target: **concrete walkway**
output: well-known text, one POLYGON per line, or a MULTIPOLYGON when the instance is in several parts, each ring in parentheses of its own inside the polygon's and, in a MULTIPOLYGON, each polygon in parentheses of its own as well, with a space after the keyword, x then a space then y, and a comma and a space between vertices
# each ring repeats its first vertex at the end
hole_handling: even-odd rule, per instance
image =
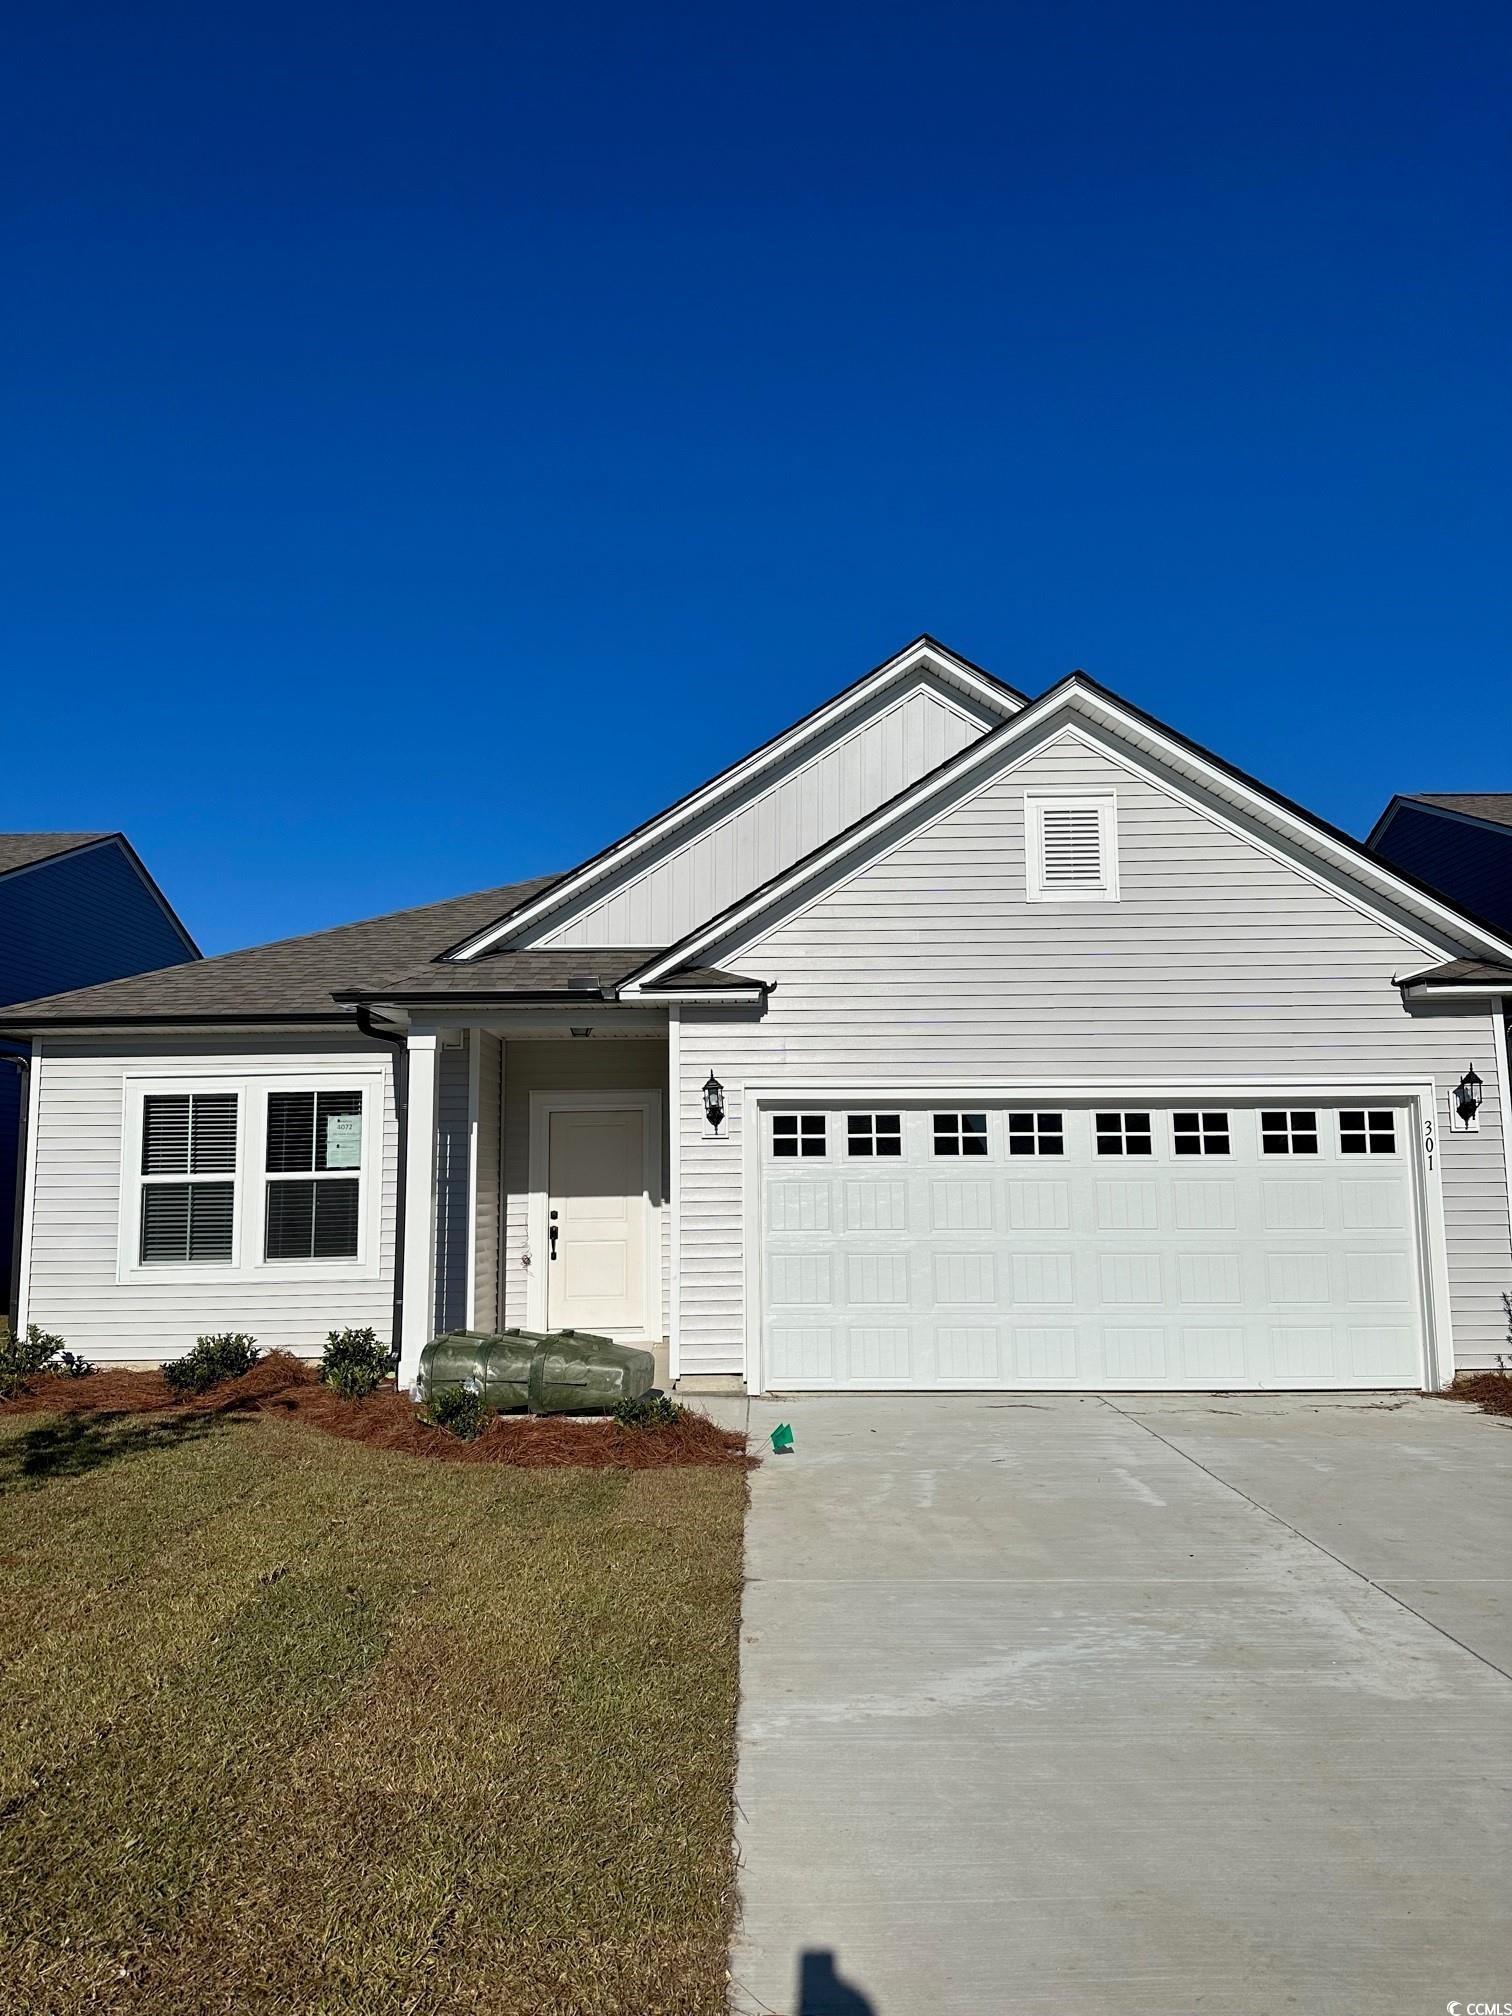
POLYGON ((791 1420, 796 1452, 766 1460, 752 1482, 738 1782, 744 1913, 732 1960, 736 2009, 810 2016, 1178 2015, 1195 2010, 1249 2016, 1441 2016, 1450 2000, 1512 2002, 1512 1582, 1512 1427, 1445 1402, 1384 1396, 1083 1398, 1001 1395, 814 1398, 749 1406, 753 1434, 791 1420))

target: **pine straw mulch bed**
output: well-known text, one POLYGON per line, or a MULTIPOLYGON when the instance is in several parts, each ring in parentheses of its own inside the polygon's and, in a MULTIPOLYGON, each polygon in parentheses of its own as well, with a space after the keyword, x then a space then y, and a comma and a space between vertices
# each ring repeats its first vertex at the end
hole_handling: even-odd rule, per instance
POLYGON ((1446 1398, 1478 1404, 1487 1413, 1512 1417, 1512 1376, 1501 1372, 1483 1372, 1458 1375, 1445 1393, 1446 1398))
POLYGON ((38 1375, 0 1409, 0 1413, 207 1416, 270 1414, 373 1448, 449 1462, 602 1469, 647 1469, 695 1465, 754 1467, 745 1435, 723 1428, 701 1413, 687 1410, 675 1424, 630 1429, 610 1419, 496 1414, 475 1441, 464 1441, 429 1422, 410 1399, 390 1386, 363 1400, 349 1400, 322 1384, 313 1365, 276 1350, 266 1354, 248 1373, 196 1395, 176 1395, 156 1370, 98 1370, 84 1378, 38 1375))

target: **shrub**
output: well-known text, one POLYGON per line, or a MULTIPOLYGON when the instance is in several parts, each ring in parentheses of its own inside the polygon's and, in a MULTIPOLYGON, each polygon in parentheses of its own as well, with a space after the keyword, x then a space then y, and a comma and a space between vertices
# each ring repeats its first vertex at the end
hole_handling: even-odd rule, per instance
POLYGON ((623 1400, 613 1409, 613 1419, 622 1426, 634 1429, 643 1429, 670 1426, 683 1419, 687 1410, 668 1396, 656 1390, 642 1396, 623 1400))
POLYGON ((460 1386, 444 1387, 433 1393, 426 1407, 427 1416, 435 1425, 463 1440, 473 1440, 483 1431, 493 1411, 485 1406, 480 1390, 473 1383, 460 1386))
POLYGON ((0 1400, 10 1398, 23 1389, 28 1379, 39 1374, 50 1373, 74 1377, 88 1376, 95 1369, 87 1360, 67 1350, 63 1337, 43 1332, 37 1324, 30 1323, 23 1337, 17 1338, 7 1330, 0 1342, 0 1400))
POLYGON ((398 1354, 393 1348, 380 1344, 373 1328, 330 1331, 320 1367, 320 1379, 348 1399, 362 1399, 372 1394, 396 1367, 398 1354))
POLYGON ((161 1369, 164 1380, 174 1392, 199 1393, 224 1381, 242 1376, 258 1362, 261 1354, 255 1347, 255 1337, 241 1333, 220 1333, 200 1336, 192 1350, 181 1358, 165 1363, 161 1369))

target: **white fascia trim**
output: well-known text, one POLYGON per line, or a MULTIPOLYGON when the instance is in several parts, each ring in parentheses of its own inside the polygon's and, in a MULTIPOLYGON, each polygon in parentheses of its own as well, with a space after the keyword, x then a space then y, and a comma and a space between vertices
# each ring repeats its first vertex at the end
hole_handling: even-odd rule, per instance
MULTIPOLYGON (((1402 798, 1392 807, 1392 816, 1404 809, 1411 809, 1455 823, 1461 823, 1490 834, 1502 836, 1512 845, 1512 827, 1503 822, 1450 807, 1432 804, 1413 798, 1402 798)), ((1366 844, 1373 846, 1378 835, 1384 832, 1389 822, 1383 819, 1366 844)))
MULTIPOLYGON (((1117 760, 1146 776, 1161 789, 1170 789, 1169 780, 1153 776, 1125 740, 1130 730, 1149 739, 1174 771, 1187 773, 1221 798, 1226 794, 1289 837, 1301 849, 1356 880, 1362 880, 1412 913, 1422 913, 1451 929, 1448 940, 1417 940, 1443 957, 1456 944, 1477 943, 1491 958, 1512 960, 1512 945, 1491 936, 1402 880, 1395 872, 1340 845, 1308 819, 1290 812, 1086 688, 1074 688, 1034 702, 998 730, 960 753, 955 762, 879 809, 865 824, 836 839, 822 854, 796 866, 777 883, 754 893, 743 905, 685 938, 632 978, 631 984, 642 989, 715 944, 728 944, 745 924, 879 835, 935 795, 946 792, 974 770, 993 764, 1017 741, 1062 709, 1081 711, 1119 743, 1117 760)), ((1386 917, 1330 875, 1326 887, 1401 936, 1410 936, 1397 919, 1386 917)), ((1251 832, 1231 825, 1228 829, 1306 874, 1301 864, 1251 832)), ((1195 807, 1218 824, 1227 823, 1210 805, 1195 807)))
POLYGON ((1024 707, 941 648, 920 642, 912 645, 782 736, 752 753, 624 842, 464 944, 452 956, 453 963, 465 963, 559 907, 738 788, 751 777, 772 766, 871 698, 881 687, 912 671, 933 669, 970 693, 993 717, 1012 716, 1024 707))
POLYGON ((1407 983, 1401 990, 1407 999, 1457 999, 1471 1003, 1500 1000, 1505 994, 1505 982, 1499 983, 1474 983, 1467 985, 1451 983, 1407 983))
POLYGON ((628 987, 619 991, 618 1000, 658 1002, 671 1006, 694 1005, 707 1007, 725 1005, 743 1006, 760 1005, 765 998, 765 989, 733 989, 680 992, 662 989, 647 992, 638 987, 628 987))

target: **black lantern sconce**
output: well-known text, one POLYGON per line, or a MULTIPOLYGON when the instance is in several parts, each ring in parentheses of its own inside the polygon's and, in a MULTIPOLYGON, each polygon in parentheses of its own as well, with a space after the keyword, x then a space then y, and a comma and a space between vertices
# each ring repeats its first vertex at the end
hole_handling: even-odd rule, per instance
POLYGON ((1483 1082, 1471 1065, 1455 1088, 1455 1102, 1460 1119, 1466 1128, 1472 1126, 1483 1098, 1483 1082))
POLYGON ((712 1071, 702 1089, 704 1110, 712 1132, 717 1134, 724 1120, 726 1111, 724 1088, 712 1071))

